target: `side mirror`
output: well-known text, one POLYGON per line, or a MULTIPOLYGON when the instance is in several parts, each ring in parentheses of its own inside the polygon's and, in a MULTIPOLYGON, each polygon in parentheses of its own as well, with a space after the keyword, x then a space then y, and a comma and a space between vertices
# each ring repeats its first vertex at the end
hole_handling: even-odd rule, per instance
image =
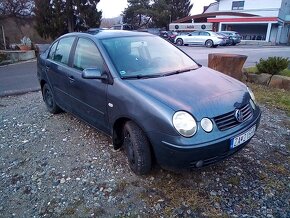
POLYGON ((82 74, 82 78, 87 79, 95 79, 104 80, 108 80, 108 78, 107 74, 102 73, 99 69, 95 68, 87 68, 83 70, 82 74))

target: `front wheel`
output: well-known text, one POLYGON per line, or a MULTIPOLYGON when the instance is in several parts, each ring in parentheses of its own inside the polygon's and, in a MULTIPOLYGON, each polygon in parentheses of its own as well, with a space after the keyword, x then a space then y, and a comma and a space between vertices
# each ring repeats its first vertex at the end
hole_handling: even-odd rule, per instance
POLYGON ((129 121, 125 123, 123 130, 124 137, 123 146, 125 150, 128 160, 129 165, 131 169, 135 174, 140 175, 144 175, 149 173, 151 169, 152 161, 151 155, 150 144, 146 136, 141 128, 133 122, 129 121))
POLYGON ((209 48, 213 46, 213 41, 212 40, 208 40, 205 42, 205 46, 209 48))
POLYGON ((43 99, 49 112, 53 114, 57 114, 57 113, 61 112, 61 110, 57 104, 56 104, 54 96, 52 90, 48 84, 47 83, 43 85, 42 91, 43 99))
POLYGON ((182 39, 178 39, 177 38, 176 43, 178 46, 182 46, 183 44, 183 40, 182 39))

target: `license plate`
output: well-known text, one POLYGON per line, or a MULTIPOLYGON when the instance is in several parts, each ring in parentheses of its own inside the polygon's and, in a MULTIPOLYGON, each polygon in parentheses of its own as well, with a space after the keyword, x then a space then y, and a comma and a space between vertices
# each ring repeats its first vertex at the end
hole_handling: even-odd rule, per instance
POLYGON ((256 125, 255 125, 248 130, 242 134, 231 139, 230 147, 231 149, 235 148, 240 145, 252 138, 254 136, 256 128, 256 125))

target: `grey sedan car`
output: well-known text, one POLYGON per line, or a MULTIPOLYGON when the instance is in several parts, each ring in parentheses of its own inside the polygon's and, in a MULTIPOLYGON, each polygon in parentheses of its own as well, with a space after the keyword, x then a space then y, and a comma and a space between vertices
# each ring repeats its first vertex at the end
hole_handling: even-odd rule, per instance
POLYGON ((150 34, 130 31, 102 30, 91 34, 85 33, 72 33, 64 35, 54 41, 47 51, 39 56, 37 73, 42 92, 43 98, 49 112, 54 114, 63 110, 73 114, 111 137, 115 149, 124 149, 131 169, 138 175, 149 173, 154 163, 158 163, 162 167, 168 169, 193 168, 205 166, 221 160, 236 153, 249 143, 259 125, 261 112, 252 92, 246 85, 230 77, 198 64, 190 57, 182 51, 164 39, 150 34))
POLYGON ((207 47, 217 47, 217 46, 225 43, 223 37, 212 31, 195 31, 186 35, 180 35, 176 37, 175 42, 178 46, 193 44, 194 45, 204 45, 207 47))

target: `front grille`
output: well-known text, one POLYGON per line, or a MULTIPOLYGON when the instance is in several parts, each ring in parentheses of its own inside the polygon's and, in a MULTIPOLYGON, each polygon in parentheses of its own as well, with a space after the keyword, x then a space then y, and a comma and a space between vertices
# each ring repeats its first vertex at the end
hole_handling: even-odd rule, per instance
MULTIPOLYGON (((232 128, 240 124, 235 117, 235 111, 234 111, 215 117, 214 120, 219 130, 224 131, 228 129, 232 128)), ((251 118, 253 114, 252 108, 251 108, 250 104, 247 104, 241 108, 240 109, 242 113, 243 117, 243 122, 251 118)))

